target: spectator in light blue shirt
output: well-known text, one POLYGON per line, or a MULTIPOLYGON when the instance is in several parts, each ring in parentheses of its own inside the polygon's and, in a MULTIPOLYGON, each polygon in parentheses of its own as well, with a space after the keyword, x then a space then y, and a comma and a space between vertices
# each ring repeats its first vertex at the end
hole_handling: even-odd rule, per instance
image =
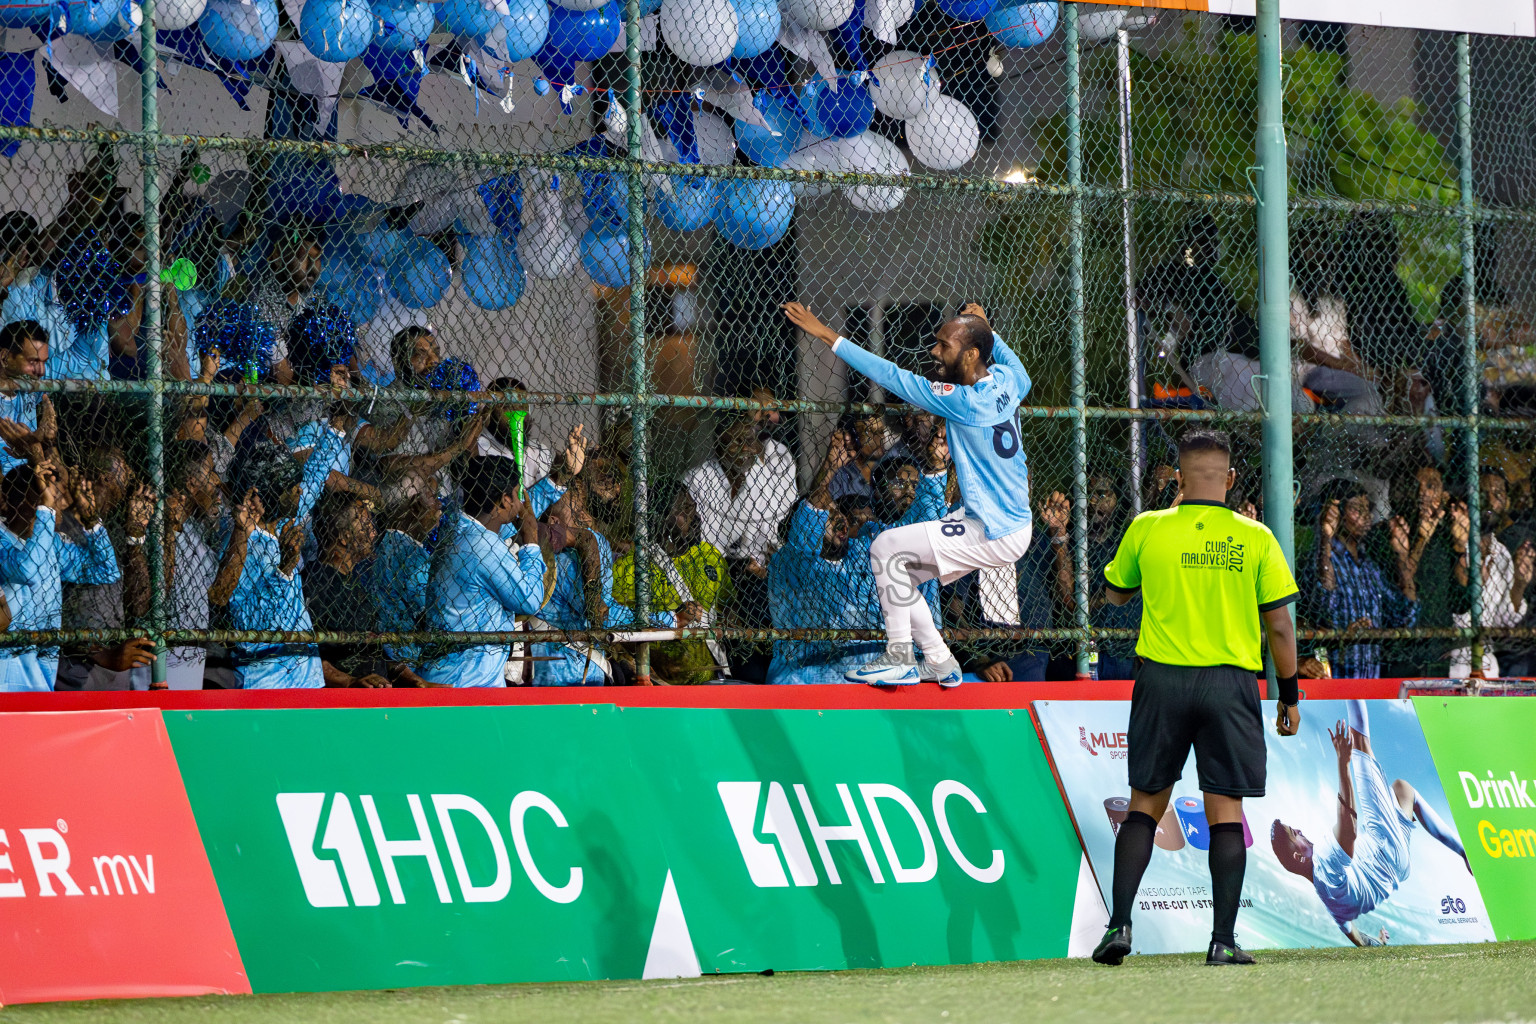
MULTIPOLYGON (((97 514, 91 482, 75 481, 67 506, 56 468, 48 464, 37 467, 25 463, 6 474, 0 486, 0 499, 4 502, 5 524, 0 529, 0 582, 14 611, 13 630, 59 630, 62 620, 63 582, 104 585, 122 578, 111 542, 97 514), (85 531, 80 544, 57 535, 56 523, 57 509, 69 506, 85 531)), ((8 690, 51 691, 55 685, 59 654, 58 647, 28 648, 8 649, 3 684, 8 690)))
MULTIPOLYGON (((530 504, 523 497, 516 460, 479 456, 466 459, 460 479, 463 491, 462 511, 445 524, 431 565, 427 609, 430 627, 453 632, 512 633, 516 614, 535 614, 544 603, 545 557, 539 546, 539 525, 530 504), (517 543, 499 534, 514 523, 518 524, 517 543)), ((511 641, 470 645, 453 650, 424 665, 419 674, 429 683, 467 687, 503 686, 511 641)))
MULTIPOLYGON (((280 444, 261 440, 238 460, 232 470, 232 493, 238 497, 232 516, 234 526, 218 572, 210 591, 210 605, 228 606, 231 625, 236 630, 307 632, 313 630, 298 571, 305 534, 299 518, 318 499, 319 487, 305 480, 301 467, 280 444)), ((237 673, 243 688, 319 688, 325 684, 317 645, 309 644, 240 643, 235 648, 237 673)))
POLYGON ((49 445, 57 436, 56 420, 50 400, 45 394, 35 391, 16 391, 6 394, 4 382, 19 378, 42 378, 45 372, 49 349, 47 331, 35 321, 21 320, 0 326, 0 443, 0 472, 8 472, 27 460, 27 449, 34 441, 49 445))
MULTIPOLYGON (((430 570, 429 543, 440 522, 442 506, 435 493, 434 482, 412 474, 386 488, 383 518, 384 532, 377 545, 373 573, 378 605, 378 629, 383 632, 408 632, 423 629, 430 570)), ((399 680, 414 685, 424 684, 413 669, 420 656, 419 646, 413 645, 385 645, 384 650, 399 680)))

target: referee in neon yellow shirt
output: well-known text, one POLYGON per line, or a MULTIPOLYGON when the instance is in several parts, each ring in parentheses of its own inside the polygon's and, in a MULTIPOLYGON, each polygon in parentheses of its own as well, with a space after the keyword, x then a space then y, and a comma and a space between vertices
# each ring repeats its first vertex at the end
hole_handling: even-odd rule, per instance
POLYGON ((1225 496, 1236 480, 1226 433, 1196 428, 1180 439, 1178 480, 1181 498, 1173 508, 1140 514, 1131 522, 1105 575, 1110 603, 1124 604, 1140 590, 1143 610, 1136 652, 1139 657, 1127 739, 1130 806, 1116 838, 1111 917, 1108 930, 1092 956, 1098 963, 1117 966, 1132 949, 1131 910, 1152 853, 1157 827, 1192 747, 1209 824, 1214 926, 1206 963, 1214 965, 1253 964, 1254 958, 1237 946, 1234 932, 1246 862, 1241 799, 1265 794, 1266 752, 1256 674, 1262 671, 1261 626, 1275 661, 1280 696, 1276 728, 1281 736, 1295 735, 1299 727, 1296 644, 1288 606, 1298 598, 1297 587, 1276 538, 1266 526, 1226 509, 1225 496))

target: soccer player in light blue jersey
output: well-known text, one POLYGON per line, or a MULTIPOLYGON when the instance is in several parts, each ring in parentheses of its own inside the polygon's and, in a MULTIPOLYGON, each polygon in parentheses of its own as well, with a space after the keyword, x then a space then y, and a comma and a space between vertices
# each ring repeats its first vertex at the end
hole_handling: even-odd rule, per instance
MULTIPOLYGON (((516 626, 516 614, 536 614, 544 602, 545 556, 539 545, 539 525, 520 485, 520 471, 515 460, 492 457, 470 457, 461 476, 463 491, 462 511, 446 525, 431 564, 427 611, 428 624, 443 631, 512 633, 516 626), (502 537, 499 531, 516 522, 520 527, 516 543, 502 537)), ((511 644, 507 642, 475 645, 455 650, 421 667, 420 674, 428 683, 461 687, 491 687, 504 685, 511 644)))
POLYGON ((1026 460, 1022 450, 1017 410, 1031 385, 1030 378, 1017 358, 991 329, 980 306, 971 304, 938 327, 930 354, 937 364, 933 380, 917 375, 867 351, 827 327, 799 302, 788 302, 782 307, 791 321, 804 332, 827 343, 838 357, 898 398, 946 419, 946 432, 963 500, 962 507, 937 521, 912 524, 883 532, 870 548, 871 567, 881 582, 879 594, 887 635, 886 652, 845 675, 848 680, 882 686, 913 684, 926 677, 948 687, 961 683, 961 667, 944 642, 926 601, 917 596, 919 583, 935 578, 946 585, 978 569, 1011 566, 1028 550, 1032 528, 1026 460), (915 659, 914 640, 925 656, 921 668, 915 659))

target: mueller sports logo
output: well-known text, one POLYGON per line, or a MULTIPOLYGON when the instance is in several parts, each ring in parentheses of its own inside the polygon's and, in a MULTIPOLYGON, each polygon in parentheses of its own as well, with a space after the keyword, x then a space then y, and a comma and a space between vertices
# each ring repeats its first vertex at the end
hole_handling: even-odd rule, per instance
MULTIPOLYGON (((758 887, 814 886, 821 881, 809 851, 814 847, 823 872, 831 886, 844 883, 831 854, 830 843, 854 843, 873 883, 885 883, 886 877, 848 783, 835 784, 844 824, 823 824, 803 783, 792 785, 801 819, 797 819, 784 785, 776 781, 766 784, 760 781, 727 781, 718 783, 717 790, 752 883, 758 887)), ((934 827, 949 857, 968 876, 986 884, 998 881, 1006 870, 1003 850, 965 852, 957 841, 950 822, 951 798, 960 797, 977 816, 988 812, 973 790, 958 781, 944 780, 934 787, 929 805, 931 819, 901 787, 883 783, 859 784, 856 789, 895 883, 925 883, 936 877, 939 863, 934 827), (921 857, 903 861, 893 841, 886 816, 893 813, 910 819, 921 845, 921 857), (970 857, 977 855, 986 865, 979 865, 970 857)))
POLYGON ((67 822, 60 818, 50 827, 18 828, 30 867, 33 884, 29 886, 14 858, 20 856, 20 847, 13 848, 7 831, 0 828, 0 898, 74 896, 128 896, 153 895, 157 889, 153 854, 106 854, 86 857, 90 867, 83 870, 75 865, 75 858, 65 837, 69 829, 67 822), (84 881, 84 886, 75 879, 76 872, 84 881), (96 884, 91 884, 92 869, 96 884))
MULTIPOLYGON (((458 898, 467 903, 497 902, 506 898, 512 889, 513 873, 507 845, 499 823, 487 808, 474 798, 460 794, 432 794, 428 797, 439 830, 433 834, 421 795, 408 794, 402 799, 411 819, 414 835, 388 837, 374 796, 365 794, 356 798, 368 830, 366 841, 349 795, 320 793, 277 793, 276 802, 307 901, 316 908, 380 906, 383 896, 372 864, 377 860, 392 904, 407 903, 396 863, 402 859, 421 858, 429 870, 437 901, 446 904, 456 902, 448 882, 437 837, 440 833, 456 882, 458 898), (462 828, 482 831, 495 856, 494 878, 472 879, 459 835, 462 828)), ((566 818, 551 798, 534 791, 523 791, 511 800, 506 829, 524 874, 539 893, 555 903, 571 903, 581 895, 584 874, 580 866, 559 867, 569 878, 556 886, 535 861, 526 835, 527 817, 534 809, 549 817, 557 828, 567 828, 566 818)))
POLYGON ((1125 759, 1127 755, 1127 734, 1123 732, 1107 732, 1089 733, 1085 726, 1079 725, 1080 745, 1092 755, 1097 757, 1103 750, 1112 759, 1125 759))

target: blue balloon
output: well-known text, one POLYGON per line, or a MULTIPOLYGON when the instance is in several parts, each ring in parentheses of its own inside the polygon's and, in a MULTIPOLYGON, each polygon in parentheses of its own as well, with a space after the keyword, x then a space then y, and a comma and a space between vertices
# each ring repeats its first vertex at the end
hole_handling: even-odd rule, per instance
POLYGON ((973 22, 982 20, 992 11, 997 4, 997 0, 939 0, 939 6, 945 13, 962 22, 973 22))
POLYGON ((732 56, 738 59, 752 58, 762 53, 775 43, 781 28, 781 16, 776 0, 732 0, 737 15, 738 37, 732 56))
POLYGON ((838 92, 833 92, 826 80, 818 76, 803 87, 800 98, 805 115, 805 125, 815 134, 827 137, 849 138, 863 133, 871 124, 875 110, 867 82, 854 85, 850 74, 840 74, 838 92))
POLYGON ((396 299, 409 308, 420 309, 435 306, 443 297, 451 280, 451 269, 448 259, 437 246, 423 238, 411 238, 398 252, 388 266, 389 288, 396 299))
POLYGON ((116 0, 70 0, 67 6, 68 26, 70 32, 88 36, 92 36, 107 29, 121 10, 122 4, 116 0))
POLYGON ((550 8, 548 38, 539 53, 582 61, 595 60, 608 53, 620 35, 622 12, 617 0, 611 0, 604 6, 593 11, 579 12, 556 6, 550 8))
MULTIPOLYGON (((5 0, 0 6, 0 26, 19 27, 35 24, 47 25, 53 18, 55 13, 51 4, 33 3, 24 0, 5 0)), ((114 15, 118 6, 114 2, 112 6, 114 15)))
POLYGON ((133 0, 117 0, 111 5, 114 9, 112 14, 98 30, 90 34, 91 38, 101 42, 113 42, 138 39, 142 23, 142 11, 139 4, 133 0))
POLYGON ((328 290, 342 287, 355 273, 355 266, 366 261, 367 257, 358 243, 357 236, 344 232, 334 232, 326 238, 321 247, 321 265, 316 286, 328 290))
POLYGON ((678 175, 669 177, 673 190, 670 196, 664 188, 657 191, 656 208, 660 218, 671 230, 687 232, 696 230, 711 222, 716 196, 715 181, 705 177, 690 177, 678 175))
POLYGON ((354 266, 350 277, 338 283, 337 287, 326 290, 332 301, 346 310, 356 324, 363 324, 377 315, 389 293, 385 271, 377 265, 364 263, 354 266))
POLYGON ((397 53, 406 53, 421 47, 435 28, 436 16, 434 5, 425 2, 401 4, 376 0, 372 9, 376 20, 373 41, 374 45, 388 52, 397 53))
POLYGON ((642 18, 658 12, 662 5, 662 0, 641 0, 639 7, 639 13, 642 18))
MULTIPOLYGON (((630 244, 627 230, 604 227, 600 230, 595 226, 586 231, 581 240, 580 249, 583 264, 589 276, 595 283, 613 288, 624 288, 630 285, 630 244)), ((648 237, 645 242, 644 261, 648 268, 650 260, 650 245, 648 237)))
POLYGON ((585 172, 577 172, 583 189, 583 208, 589 220, 599 224, 623 225, 628 221, 629 184, 627 176, 606 172, 585 172))
POLYGON ((491 31, 503 19, 493 3, 484 3, 480 0, 447 0, 443 5, 442 16, 445 28, 452 33, 474 38, 482 37, 491 31))
POLYGON ((989 32, 1003 45, 1014 48, 1026 48, 1040 44, 1052 35, 1058 24, 1060 7, 1057 0, 1046 2, 1021 2, 1010 6, 998 8, 986 16, 985 24, 989 32))
POLYGON ((279 25, 279 18, 275 0, 252 0, 248 5, 236 0, 211 0, 198 23, 207 49, 215 55, 229 60, 242 61, 254 59, 267 51, 275 40, 279 25))
POLYGON ((301 40, 312 55, 321 60, 332 63, 343 63, 361 54, 373 39, 376 21, 375 15, 366 0, 307 0, 303 9, 299 27, 301 40))
POLYGON ((388 266, 403 248, 409 236, 406 232, 389 228, 382 224, 369 232, 357 236, 357 241, 367 261, 383 266, 388 266))
POLYGON ((715 222, 718 230, 732 244, 749 249, 763 249, 776 243, 784 237, 790 226, 795 206, 794 196, 789 182, 772 180, 726 179, 719 183, 715 213, 715 222))
POLYGON ((756 164, 766 167, 778 167, 798 146, 804 129, 799 113, 791 99, 780 93, 767 89, 759 89, 752 103, 770 127, 766 130, 737 119, 734 129, 739 148, 756 164))
POLYGON ((509 14, 502 20, 505 28, 507 59, 514 62, 532 57, 543 47, 548 37, 550 25, 550 7, 542 0, 508 0, 509 14))
POLYGON ((501 234, 487 236, 470 236, 465 244, 465 255, 462 265, 462 283, 466 295, 475 306, 488 310, 501 310, 515 305, 522 295, 525 285, 525 273, 518 260, 516 246, 501 234))

